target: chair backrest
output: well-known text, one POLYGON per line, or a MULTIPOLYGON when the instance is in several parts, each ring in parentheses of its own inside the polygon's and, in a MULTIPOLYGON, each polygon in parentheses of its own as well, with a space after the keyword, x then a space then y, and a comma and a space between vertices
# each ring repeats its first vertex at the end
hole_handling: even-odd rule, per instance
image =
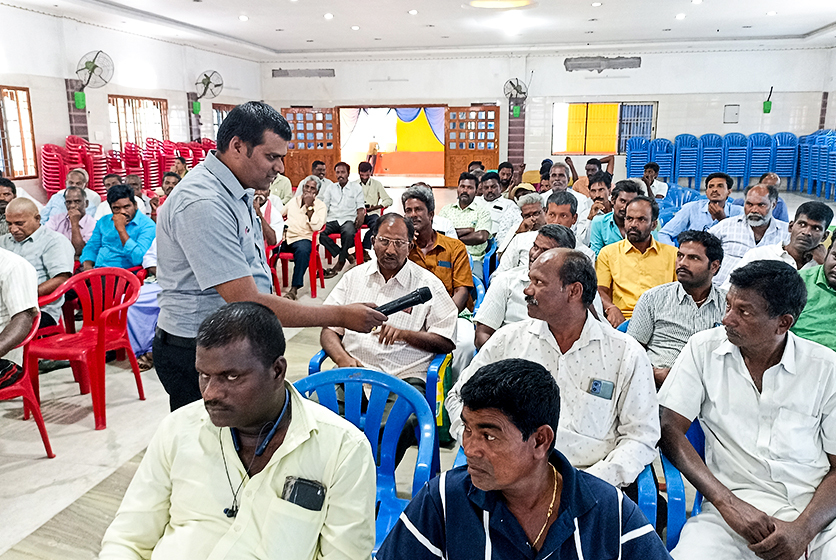
POLYGON ((495 237, 488 237, 486 252, 483 258, 482 264, 483 268, 483 275, 485 285, 488 286, 490 281, 490 276, 496 269, 498 265, 496 258, 497 244, 495 237))
POLYGON ((320 404, 339 414, 340 404, 337 399, 337 384, 344 387, 344 417, 364 432, 372 448, 373 455, 378 458, 378 502, 385 494, 396 498, 395 483, 396 451, 399 437, 410 414, 416 414, 420 433, 417 459, 413 479, 413 496, 430 480, 435 432, 434 415, 424 397, 413 387, 401 380, 381 372, 364 368, 339 368, 314 374, 298 380, 294 385, 302 394, 309 396, 315 392, 320 404), (380 428, 384 421, 385 406, 391 394, 397 397, 385 420, 385 426, 381 437, 380 428), (364 384, 372 386, 367 405, 363 411, 364 384))
POLYGON ((747 138, 744 134, 740 133, 727 133, 723 138, 724 147, 729 148, 736 148, 747 147, 747 138))
POLYGON ((663 138, 657 138, 651 142, 651 159, 654 159, 657 155, 662 154, 672 154, 674 150, 673 144, 670 140, 663 138))
POLYGON ((86 271, 72 277, 60 288, 63 292, 73 288, 76 293, 82 310, 84 327, 91 326, 96 323, 103 312, 114 307, 122 306, 120 311, 108 317, 108 326, 120 328, 126 326, 127 316, 127 307, 137 300, 142 285, 135 275, 125 269, 108 267, 86 271))
POLYGON ((718 148, 722 147, 723 141, 722 137, 720 135, 712 133, 701 135, 699 140, 702 148, 718 148))
POLYGON ((699 143, 695 135, 687 134, 681 134, 675 137, 675 146, 683 148, 697 148, 699 143))
POLYGON ((648 140, 642 137, 631 137, 627 142, 627 152, 636 151, 645 151, 649 150, 649 144, 648 140))
POLYGON ((750 135, 748 139, 748 146, 752 148, 771 148, 772 144, 772 137, 766 133, 758 132, 750 135))
POLYGON ((485 296, 486 291, 483 282, 477 277, 473 274, 472 278, 474 286, 473 290, 475 291, 476 295, 474 299, 474 305, 473 314, 475 315, 483 300, 485 296))
POLYGON ((630 322, 630 320, 625 320, 624 322, 620 324, 617 328, 617 330, 621 332, 626 333, 630 322))
POLYGON ((794 147, 798 145, 798 138, 793 134, 789 132, 781 132, 775 134, 773 138, 777 148, 794 147))

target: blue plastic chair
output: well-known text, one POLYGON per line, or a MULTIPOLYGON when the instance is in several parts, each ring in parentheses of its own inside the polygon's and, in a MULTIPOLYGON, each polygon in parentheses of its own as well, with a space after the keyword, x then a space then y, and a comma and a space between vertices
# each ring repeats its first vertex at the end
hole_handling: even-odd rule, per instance
POLYGON ((748 157, 746 173, 744 180, 744 185, 748 185, 752 176, 758 177, 772 170, 774 157, 773 138, 765 133, 759 132, 751 134, 748 138, 747 144, 748 150, 748 157))
MULTIPOLYGON (((657 138, 650 143, 650 160, 659 165, 659 170, 658 177, 668 180, 673 176, 674 160, 674 145, 670 140, 662 138, 657 138)), ((642 176, 643 172, 636 176, 642 176)))
POLYGON ((774 135, 772 140, 773 148, 773 157, 772 170, 781 177, 787 177, 787 190, 797 190, 797 184, 794 184, 797 176, 798 162, 798 139, 794 134, 787 132, 782 132, 774 135))
POLYGON ((658 225, 660 229, 666 225, 676 214, 680 208, 672 206, 671 207, 661 208, 660 211, 658 221, 658 225))
POLYGON ((486 291, 484 283, 477 277, 473 274, 472 278, 474 285, 473 289, 471 290, 471 294, 474 300, 474 304, 473 315, 475 315, 484 299, 486 291))
MULTIPOLYGON (((687 519, 685 489, 682 475, 664 454, 660 455, 667 488, 668 509, 667 528, 667 540, 666 544, 668 551, 672 550, 678 543, 681 531, 687 519)), ((703 460, 705 459, 705 440, 704 433, 698 421, 694 420, 687 432, 686 436, 703 460)), ((691 516, 699 514, 701 510, 702 495, 697 491, 692 509, 691 516)))
POLYGON ((629 325, 630 320, 625 320, 624 322, 620 324, 617 328, 617 330, 621 332, 626 333, 629 325))
POLYGON ((836 136, 828 135, 823 135, 818 139, 814 150, 818 150, 818 164, 817 169, 811 169, 811 174, 815 172, 815 195, 821 197, 823 191, 827 194, 826 186, 829 176, 830 153, 836 148, 836 136))
POLYGON ((496 269, 498 265, 496 254, 498 246, 496 241, 493 237, 489 237, 488 244, 485 255, 482 262, 484 283, 486 289, 489 285, 490 281, 490 276, 496 269))
POLYGON ((373 455, 378 458, 376 500, 377 509, 375 546, 373 553, 377 551, 405 508, 409 500, 398 499, 395 476, 396 450, 400 434, 409 416, 414 413, 418 419, 419 435, 418 455, 413 476, 412 497, 433 477, 432 464, 436 438, 433 414, 424 397, 414 388, 405 382, 384 373, 364 368, 340 368, 306 377, 293 384, 299 391, 309 397, 316 391, 319 403, 339 414, 336 386, 340 384, 344 385, 345 401, 344 410, 346 419, 363 431, 371 445, 373 455), (398 396, 389 413, 381 439, 380 429, 387 400, 392 392, 398 396), (361 410, 365 383, 372 386, 365 414, 361 410))
POLYGON ((688 134, 677 135, 674 142, 675 150, 675 161, 673 177, 673 183, 676 185, 681 177, 688 178, 688 186, 691 187, 698 173, 700 148, 698 139, 694 135, 688 134))
POLYGON ((729 133, 724 136, 723 141, 723 171, 738 180, 737 185, 737 191, 745 187, 742 180, 746 174, 748 158, 748 146, 746 136, 740 133, 729 133))
POLYGON ((828 153, 828 162, 826 170, 826 176, 824 182, 824 195, 826 199, 830 199, 832 194, 836 197, 836 145, 831 145, 830 150, 828 153))
POLYGON ((700 137, 699 142, 699 158, 698 171, 696 181, 698 191, 700 188, 703 177, 723 170, 723 144, 722 137, 717 134, 705 134, 700 137))
POLYGON ((642 177, 644 167, 650 160, 650 145, 647 139, 640 137, 632 137, 627 141, 626 152, 626 165, 628 177, 642 177))

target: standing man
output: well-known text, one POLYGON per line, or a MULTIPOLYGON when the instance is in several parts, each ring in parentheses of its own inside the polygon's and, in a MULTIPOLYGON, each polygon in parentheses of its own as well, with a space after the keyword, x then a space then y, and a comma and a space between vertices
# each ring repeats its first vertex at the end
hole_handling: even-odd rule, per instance
POLYGON ((782 261, 756 261, 733 272, 723 327, 696 333, 687 343, 659 393, 662 415, 661 449, 688 481, 705 497, 701 513, 687 520, 672 555, 675 560, 720 560, 795 559, 828 560, 836 557, 836 425, 836 352, 788 332, 806 304, 806 289, 797 271, 782 261), (694 420, 698 420, 705 434, 704 461, 685 436, 694 420))
POLYGON ((604 312, 612 326, 616 327, 632 316, 633 309, 642 293, 651 288, 666 283, 676 281, 676 267, 677 251, 675 247, 660 243, 651 236, 651 232, 656 228, 659 211, 658 204, 650 197, 638 196, 629 202, 626 209, 625 221, 626 239, 603 248, 596 262, 596 270, 598 281, 598 291, 603 302, 604 312))
POLYGON ((4 177, 0 177, 0 236, 5 235, 8 231, 8 226, 6 222, 5 213, 6 206, 14 199, 16 198, 17 193, 15 184, 10 180, 4 177))
POLYGON ((361 162, 358 166, 359 180, 358 182, 362 189, 365 203, 365 210, 366 212, 363 224, 367 226, 370 230, 366 233, 363 243, 364 250, 368 251, 371 247, 371 232, 375 227, 378 220, 382 214, 382 210, 391 206, 393 202, 392 198, 389 196, 381 182, 371 177, 373 168, 369 162, 361 162))
MULTIPOLYGON (((50 295, 73 274, 74 262, 74 250, 72 244, 62 235, 41 225, 38 209, 30 199, 18 198, 9 203, 6 209, 6 217, 10 232, 0 238, 0 247, 16 254, 27 260, 36 269, 38 286, 38 297, 50 295)), ((63 301, 62 297, 42 309, 41 327, 55 326, 59 321, 63 301)))
POLYGON ((556 192, 570 192, 577 200, 577 212, 579 219, 575 227, 575 232, 577 241, 585 245, 589 242, 590 236, 588 217, 592 203, 589 197, 568 188, 569 174, 569 168, 564 162, 555 162, 550 169, 550 191, 544 191, 541 187, 541 194, 544 205, 548 211, 547 205, 549 197, 556 192))
POLYGON ((687 230, 706 231, 721 221, 727 218, 743 214, 743 209, 735 205, 729 197, 734 183, 734 179, 725 173, 717 172, 709 175, 705 181, 705 185, 707 200, 695 200, 687 203, 678 210, 672 219, 665 224, 658 234, 658 238, 661 242, 673 245, 676 238, 682 232, 687 230))
POLYGON ((644 194, 640 183, 631 179, 616 182, 611 194, 612 210, 606 214, 594 218, 591 225, 590 247, 597 256, 604 246, 621 241, 625 238, 625 222, 627 204, 637 196, 644 194))
MULTIPOLYGON (((311 175, 304 181, 302 195, 298 197, 293 197, 286 207, 286 220, 285 237, 278 252, 292 252, 294 265, 291 287, 282 297, 292 300, 296 300, 298 290, 304 285, 305 273, 309 266, 313 243, 313 235, 324 227, 326 220, 327 210, 324 203, 316 198, 320 182, 318 177, 311 175)), ((312 282, 317 282, 315 277, 312 282)))
POLYGON ((480 204, 475 201, 478 180, 472 173, 462 173, 459 178, 457 190, 458 201, 442 208, 440 215, 450 220, 456 229, 457 238, 464 243, 470 256, 473 260, 473 274, 482 279, 483 272, 482 261, 486 252, 492 224, 490 212, 480 204))
POLYGON ((679 245, 676 261, 677 282, 666 283, 648 290, 641 294, 633 311, 627 332, 645 347, 652 365, 657 388, 661 386, 682 349, 693 334, 719 326, 725 311, 725 291, 714 287, 712 280, 720 268, 723 257, 722 243, 716 237, 704 231, 688 230, 679 234, 679 245))
POLYGON ((198 375, 194 367, 197 325, 226 302, 251 301, 267 305, 287 327, 336 325, 364 333, 383 323, 385 316, 363 304, 340 307, 326 306, 306 306, 272 295, 272 282, 264 251, 263 238, 252 203, 255 187, 270 185, 284 168, 283 161, 292 132, 286 120, 268 104, 250 101, 233 109, 218 129, 218 151, 209 153, 203 162, 190 171, 161 208, 158 218, 158 266, 161 310, 153 351, 157 373, 170 397, 170 406, 174 409, 199 399, 198 375))
POLYGON ((347 261, 354 266, 356 262, 356 255, 349 255, 349 251, 354 245, 355 234, 361 227, 365 218, 365 201, 362 187, 357 183, 348 183, 348 177, 351 169, 347 163, 340 162, 335 165, 335 173, 337 177, 337 183, 323 184, 320 191, 320 197, 328 209, 328 214, 325 228, 320 235, 320 242, 331 255, 339 258, 335 266, 324 271, 324 278, 333 278, 341 271, 347 261), (328 235, 340 232, 340 243, 339 247, 328 235))
MULTIPOLYGON (((101 198, 99 194, 91 189, 87 189, 88 183, 88 175, 86 170, 82 168, 76 168, 67 173, 66 180, 66 187, 76 186, 82 189, 89 203, 88 210, 95 216, 96 210, 101 202, 101 198)), ((44 224, 47 222, 53 213, 60 213, 65 211, 64 190, 60 190, 51 197, 41 212, 41 219, 44 224)))
POLYGON ((774 186, 755 185, 747 188, 744 193, 745 199, 744 214, 723 220, 710 228, 709 232, 719 238, 723 244, 724 254, 724 263, 714 281, 715 285, 723 286, 731 271, 748 250, 758 246, 774 245, 784 241, 788 232, 788 223, 773 218, 773 210, 779 195, 774 186))
POLYGON ((89 203, 81 189, 77 187, 70 187, 65 190, 64 200, 65 199, 66 212, 53 215, 46 224, 46 227, 63 235, 72 242, 74 250, 74 257, 79 258, 87 242, 91 237, 97 222, 86 211, 89 203))

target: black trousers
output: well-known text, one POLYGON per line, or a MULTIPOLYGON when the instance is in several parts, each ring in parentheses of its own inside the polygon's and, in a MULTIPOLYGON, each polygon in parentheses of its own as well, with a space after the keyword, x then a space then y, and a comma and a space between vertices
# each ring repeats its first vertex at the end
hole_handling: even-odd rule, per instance
POLYGON ((202 395, 199 388, 198 375, 195 368, 195 339, 172 336, 161 329, 157 328, 153 344, 154 365, 161 382, 169 397, 171 411, 201 399, 202 395))
POLYGON ((350 220, 340 225, 337 221, 327 222, 325 227, 319 238, 320 242, 327 251, 333 256, 338 256, 339 263, 347 261, 349 249, 354 246, 354 238, 356 229, 353 221, 350 220), (341 237, 339 246, 328 236, 335 233, 340 233, 341 237))
POLYGON ((371 239, 372 233, 375 229, 376 225, 379 220, 381 216, 375 213, 367 213, 364 220, 364 225, 368 226, 368 230, 365 235, 363 241, 363 247, 367 250, 371 250, 371 239))

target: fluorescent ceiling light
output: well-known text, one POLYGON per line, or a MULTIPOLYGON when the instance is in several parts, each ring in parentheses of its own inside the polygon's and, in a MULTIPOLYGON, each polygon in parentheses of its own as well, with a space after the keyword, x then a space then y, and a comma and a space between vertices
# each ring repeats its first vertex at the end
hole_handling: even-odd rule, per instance
POLYGON ((594 2, 590 5, 593 7, 598 7, 602 6, 602 3, 600 2, 594 2))
POLYGON ((334 15, 331 13, 326 13, 325 15, 324 13, 324 18, 328 20, 330 20, 334 18, 334 15))
POLYGON ((511 9, 529 6, 533 3, 532 0, 471 0, 469 4, 471 7, 487 9, 511 9))
POLYGON ((355 31, 361 30, 360 29, 360 27, 356 25, 355 25, 350 28, 355 31))
POLYGON ((777 15, 777 13, 776 11, 770 11, 765 14, 769 16, 773 16, 777 15))
POLYGON ((678 20, 683 20, 686 18, 686 14, 682 13, 678 14, 674 17, 678 20))
POLYGON ((249 20, 248 16, 244 15, 239 15, 238 19, 243 22, 245 22, 249 20))
POLYGON ((418 14, 418 11, 416 9, 412 9, 411 11, 410 9, 408 13, 413 16, 418 14))

